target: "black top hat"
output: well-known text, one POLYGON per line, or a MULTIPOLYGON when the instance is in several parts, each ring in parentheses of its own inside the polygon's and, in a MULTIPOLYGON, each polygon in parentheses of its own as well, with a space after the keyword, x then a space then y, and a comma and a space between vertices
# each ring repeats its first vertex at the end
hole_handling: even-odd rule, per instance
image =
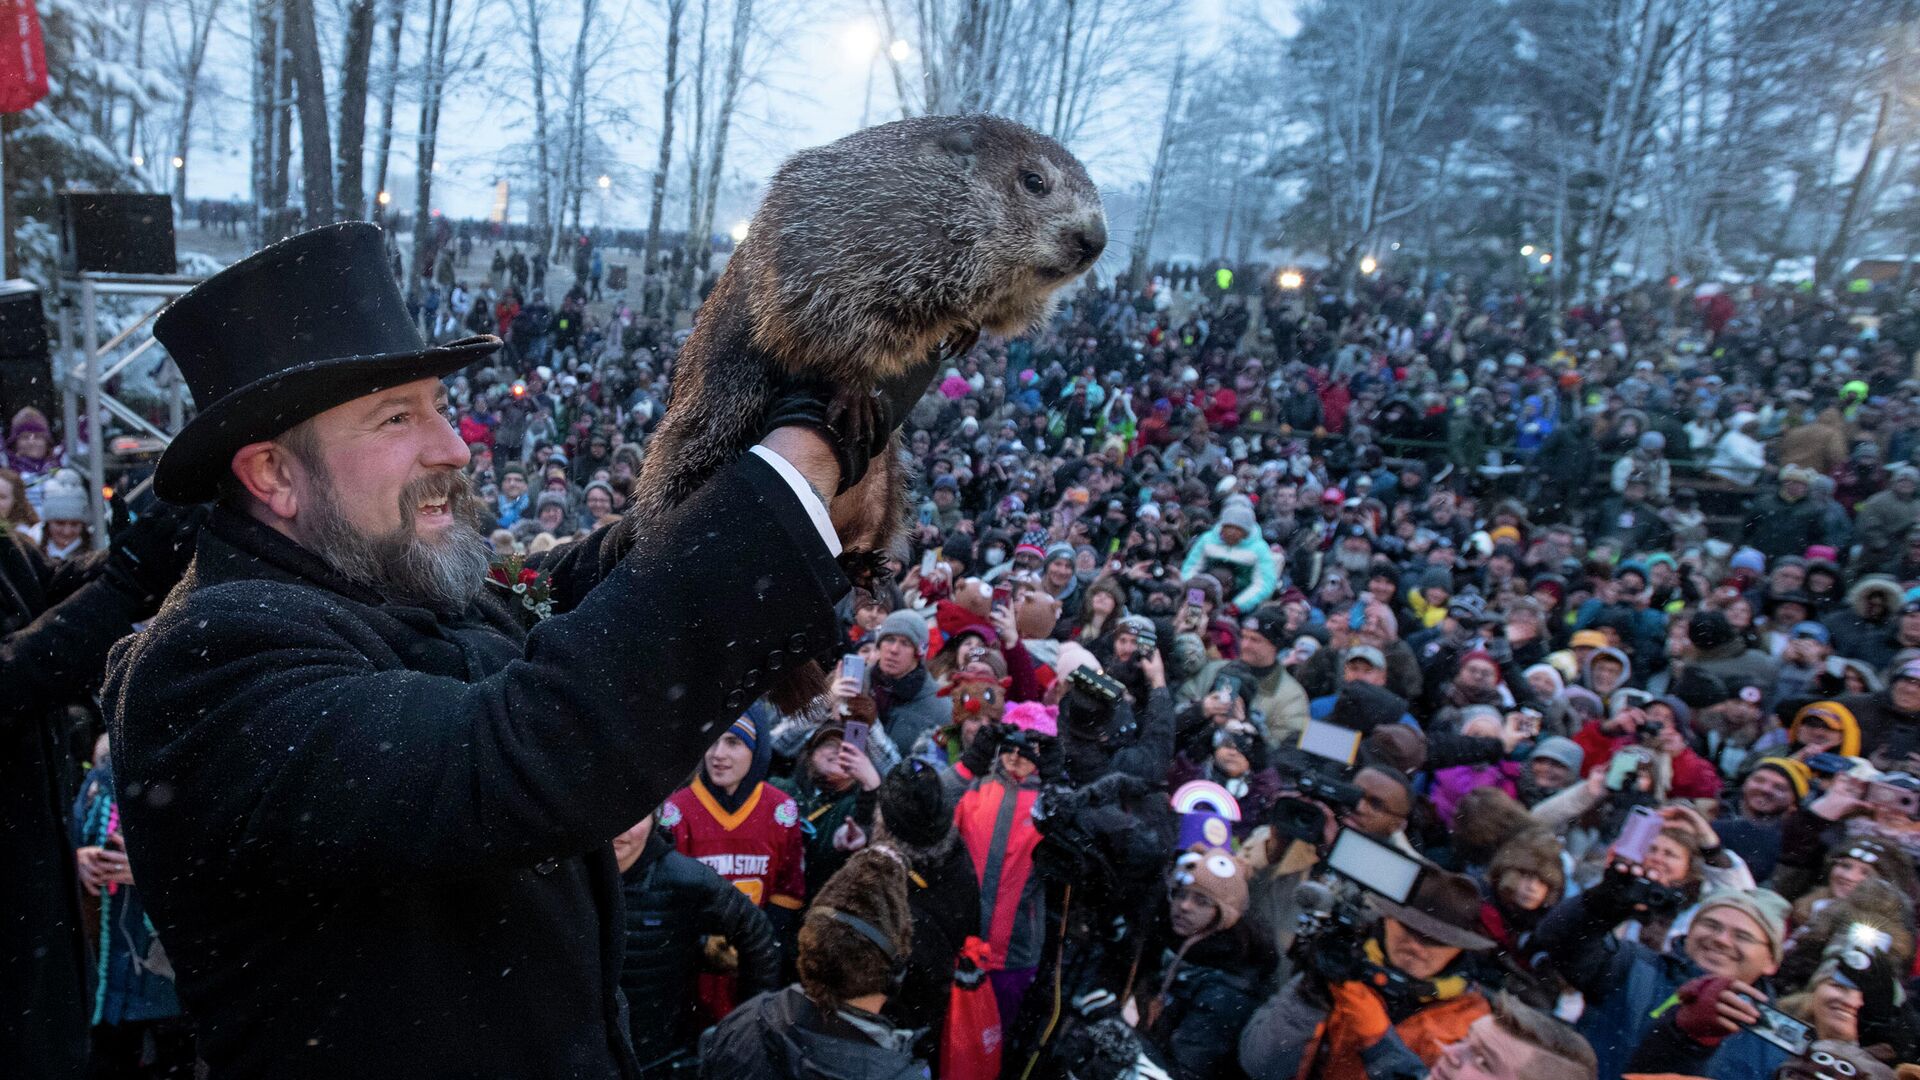
POLYGON ((155 491, 175 504, 213 499, 236 451, 247 444, 269 439, 324 411, 370 393, 423 378, 447 376, 499 348, 501 340, 488 334, 430 347, 410 317, 386 259, 381 230, 368 222, 348 222, 310 230, 268 247, 214 275, 172 303, 156 319, 153 332, 180 369, 200 410, 169 444, 155 471, 155 491))

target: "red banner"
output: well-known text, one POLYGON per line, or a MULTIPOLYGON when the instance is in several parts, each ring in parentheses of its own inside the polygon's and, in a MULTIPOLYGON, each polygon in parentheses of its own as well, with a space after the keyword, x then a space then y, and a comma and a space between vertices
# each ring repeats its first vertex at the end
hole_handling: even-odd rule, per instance
POLYGON ((0 113, 14 113, 28 109, 48 93, 48 80, 42 31, 33 0, 0 0, 0 113))

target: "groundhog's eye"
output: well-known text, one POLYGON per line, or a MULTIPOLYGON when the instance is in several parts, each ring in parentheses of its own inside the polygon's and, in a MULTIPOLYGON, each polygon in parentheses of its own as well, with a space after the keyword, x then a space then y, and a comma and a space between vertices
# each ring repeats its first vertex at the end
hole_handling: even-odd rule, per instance
POLYGON ((1030 171, 1023 173, 1021 180, 1022 184, 1029 193, 1037 196, 1047 194, 1047 181, 1042 175, 1030 171))

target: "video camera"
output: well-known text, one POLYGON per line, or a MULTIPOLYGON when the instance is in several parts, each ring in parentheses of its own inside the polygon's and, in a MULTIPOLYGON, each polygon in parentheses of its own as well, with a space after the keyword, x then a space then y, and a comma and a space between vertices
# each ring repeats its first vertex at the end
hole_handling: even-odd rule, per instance
MULTIPOLYGON (((1432 983, 1370 960, 1363 946, 1379 917, 1364 907, 1336 880, 1303 882, 1295 894, 1299 909, 1296 936, 1288 955, 1301 969, 1313 972, 1330 984, 1360 979, 1368 982, 1390 1000, 1412 1001, 1433 991, 1432 983)), ((1424 868, 1417 860, 1382 842, 1348 828, 1342 828, 1323 864, 1332 875, 1394 904, 1405 904, 1416 889, 1424 868)))
POLYGON ((1325 808, 1337 819, 1357 808, 1365 794, 1352 781, 1361 736, 1357 731, 1321 721, 1309 720, 1301 733, 1297 749, 1276 754, 1275 767, 1294 792, 1276 800, 1269 811, 1269 823, 1275 834, 1319 845, 1324 836, 1325 808))

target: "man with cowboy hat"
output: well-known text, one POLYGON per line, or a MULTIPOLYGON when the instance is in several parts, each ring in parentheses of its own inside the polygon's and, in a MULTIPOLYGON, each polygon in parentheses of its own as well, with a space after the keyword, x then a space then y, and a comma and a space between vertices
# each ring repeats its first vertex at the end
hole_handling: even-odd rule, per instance
POLYGON ((103 694, 115 745, 127 845, 212 1076, 636 1076, 617 979, 622 945, 618 868, 609 842, 683 781, 712 738, 787 669, 838 644, 833 605, 847 589, 821 492, 863 472, 870 448, 831 438, 821 401, 799 390, 775 407, 786 422, 667 517, 595 533, 545 564, 555 613, 530 632, 483 590, 489 549, 472 522, 466 446, 446 419, 444 378, 500 347, 490 336, 429 348, 407 315, 374 226, 352 222, 306 232, 245 259, 180 297, 154 324, 202 408, 161 457, 155 487, 170 502, 216 502, 191 567, 148 628, 115 648, 103 694))
POLYGON ((1384 981, 1356 979, 1332 982, 1315 970, 1302 971, 1256 1011, 1239 1038, 1239 1065, 1257 1080, 1279 1080, 1299 1075, 1303 1062, 1319 1062, 1314 1074, 1324 1080, 1360 1080, 1373 1075, 1402 1075, 1433 1067, 1446 1048, 1467 1038, 1472 1025, 1491 1011, 1487 1000, 1466 973, 1472 953, 1488 951, 1495 944, 1481 932, 1479 890, 1468 877, 1427 867, 1404 904, 1368 893, 1368 902, 1380 917, 1361 947, 1370 964, 1391 976, 1384 981))

